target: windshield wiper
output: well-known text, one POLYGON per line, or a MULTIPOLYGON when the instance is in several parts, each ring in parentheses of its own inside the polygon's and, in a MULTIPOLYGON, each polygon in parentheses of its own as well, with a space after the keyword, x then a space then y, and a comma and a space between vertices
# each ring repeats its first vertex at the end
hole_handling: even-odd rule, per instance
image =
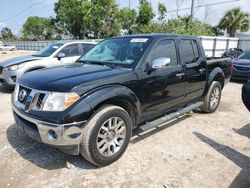
POLYGON ((106 63, 99 61, 94 61, 80 60, 75 61, 81 63, 93 64, 105 66, 109 66, 109 67, 114 68, 121 67, 115 64, 106 63))

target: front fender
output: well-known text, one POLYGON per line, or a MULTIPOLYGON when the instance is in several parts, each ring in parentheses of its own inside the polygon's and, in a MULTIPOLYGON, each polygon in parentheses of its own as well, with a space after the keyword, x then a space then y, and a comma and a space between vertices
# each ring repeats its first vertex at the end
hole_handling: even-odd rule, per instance
POLYGON ((141 113, 140 106, 140 102, 136 95, 132 90, 125 86, 119 85, 108 85, 106 86, 100 87, 92 90, 88 92, 83 95, 84 99, 85 102, 93 109, 94 109, 99 106, 99 105, 104 103, 107 101, 115 100, 118 101, 124 100, 130 103, 135 109, 137 114, 140 115, 141 113))

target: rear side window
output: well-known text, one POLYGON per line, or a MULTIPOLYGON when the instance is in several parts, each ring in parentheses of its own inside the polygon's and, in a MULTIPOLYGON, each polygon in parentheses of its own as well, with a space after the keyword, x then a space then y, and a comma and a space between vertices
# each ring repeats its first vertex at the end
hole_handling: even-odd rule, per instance
POLYGON ((82 55, 81 54, 80 50, 79 49, 78 44, 73 44, 69 45, 63 48, 60 52, 65 54, 65 57, 78 56, 82 55))
POLYGON ((85 54, 96 45, 93 44, 81 44, 82 48, 82 52, 84 52, 80 55, 85 55, 85 54))
POLYGON ((197 43, 193 40, 182 40, 182 46, 183 54, 185 59, 185 63, 188 64, 194 63, 197 62, 200 57, 198 48, 197 43))
POLYGON ((172 60, 171 61, 170 65, 172 65, 174 66, 178 64, 176 48, 174 40, 162 40, 157 43, 157 44, 154 48, 151 57, 152 62, 155 59, 163 57, 168 57, 172 60))

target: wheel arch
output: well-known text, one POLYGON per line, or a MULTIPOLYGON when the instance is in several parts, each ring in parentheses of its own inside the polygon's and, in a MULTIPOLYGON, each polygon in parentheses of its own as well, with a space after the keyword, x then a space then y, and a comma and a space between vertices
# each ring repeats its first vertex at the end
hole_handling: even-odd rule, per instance
POLYGON ((115 105, 120 107, 127 111, 131 118, 132 118, 133 124, 135 126, 137 125, 138 119, 141 113, 140 110, 140 104, 139 100, 133 91, 128 88, 124 86, 116 85, 111 85, 113 86, 108 86, 96 89, 89 94, 87 94, 84 100, 90 106, 92 110, 91 114, 92 114, 98 109, 102 106, 107 104, 111 105, 115 105))

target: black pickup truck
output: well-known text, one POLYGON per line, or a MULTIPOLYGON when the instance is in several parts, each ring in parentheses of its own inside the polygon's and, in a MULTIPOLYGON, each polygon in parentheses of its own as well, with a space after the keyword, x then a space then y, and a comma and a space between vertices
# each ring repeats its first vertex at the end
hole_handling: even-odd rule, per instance
POLYGON ((108 165, 120 158, 127 148, 133 129, 146 130, 198 108, 205 112, 210 113, 214 112, 219 105, 222 89, 229 80, 231 71, 230 59, 217 59, 207 60, 200 41, 197 37, 165 34, 150 34, 148 35, 135 35, 111 38, 101 42, 78 60, 75 64, 35 71, 26 74, 18 80, 15 90, 12 96, 12 104, 13 112, 17 125, 32 138, 49 145, 54 146, 74 155, 80 154, 89 161, 98 166, 108 165))

